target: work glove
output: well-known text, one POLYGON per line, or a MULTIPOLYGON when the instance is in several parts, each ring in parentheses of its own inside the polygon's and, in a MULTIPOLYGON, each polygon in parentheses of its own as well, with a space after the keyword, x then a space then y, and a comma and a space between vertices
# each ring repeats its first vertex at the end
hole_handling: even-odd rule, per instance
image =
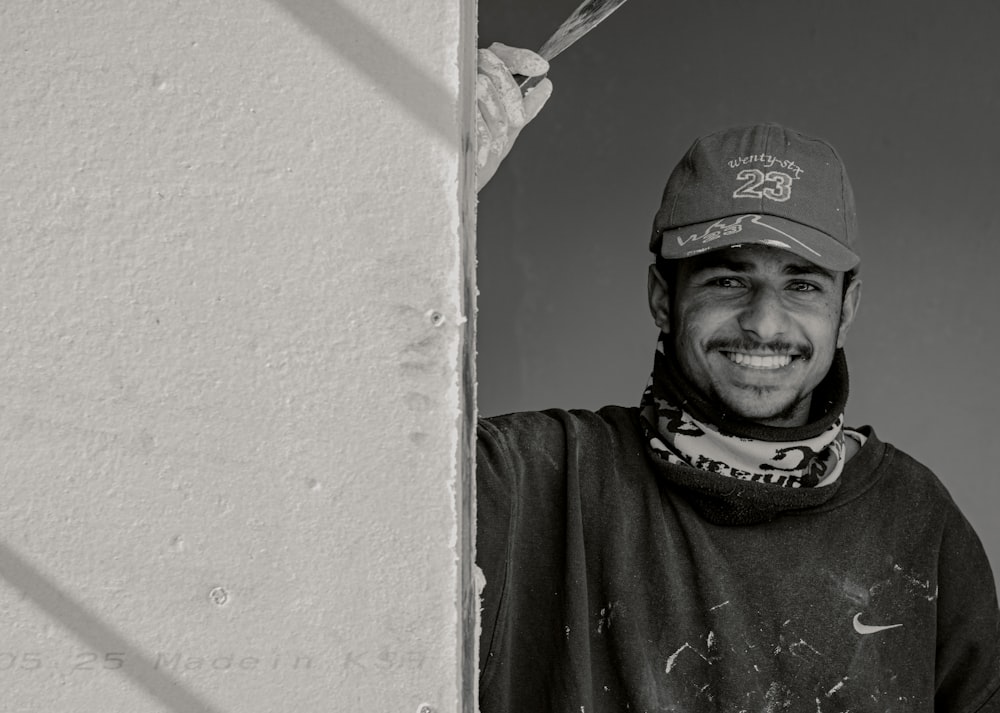
POLYGON ((536 53, 526 49, 509 47, 500 43, 494 43, 489 48, 478 50, 477 105, 477 191, 486 185, 510 150, 519 133, 538 113, 551 95, 552 83, 547 78, 543 79, 524 96, 512 74, 534 77, 546 74, 549 68, 548 62, 536 53))

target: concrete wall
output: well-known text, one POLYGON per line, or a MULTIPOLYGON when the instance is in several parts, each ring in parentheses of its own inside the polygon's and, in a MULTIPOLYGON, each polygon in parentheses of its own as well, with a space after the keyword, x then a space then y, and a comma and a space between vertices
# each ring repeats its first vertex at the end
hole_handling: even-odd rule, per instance
POLYGON ((0 7, 0 141, 0 311, 0 478, 0 693, 3 711, 210 713, 457 710, 470 700, 469 546, 468 417, 470 285, 463 264, 470 225, 463 146, 475 11, 449 0, 234 0, 215 4, 188 0, 5 0, 0 7))

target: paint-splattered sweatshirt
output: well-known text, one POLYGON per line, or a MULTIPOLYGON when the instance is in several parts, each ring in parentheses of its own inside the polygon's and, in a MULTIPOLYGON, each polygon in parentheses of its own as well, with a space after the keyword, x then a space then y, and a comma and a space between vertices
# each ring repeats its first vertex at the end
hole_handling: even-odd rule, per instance
POLYGON ((478 562, 488 581, 483 594, 480 697, 482 713, 595 713, 606 711, 760 712, 933 711, 955 713, 1000 710, 1000 630, 993 576, 979 540, 935 475, 864 428, 867 441, 833 486, 796 490, 736 480, 652 460, 647 454, 636 409, 609 407, 596 413, 555 411, 515 414, 481 421, 478 442, 478 562))

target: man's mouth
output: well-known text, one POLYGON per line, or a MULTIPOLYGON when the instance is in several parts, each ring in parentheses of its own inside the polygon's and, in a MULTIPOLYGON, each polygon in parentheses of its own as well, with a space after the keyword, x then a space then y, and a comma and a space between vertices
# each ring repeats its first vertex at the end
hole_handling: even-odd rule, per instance
POLYGON ((780 369, 789 365, 795 357, 790 354, 771 354, 763 355, 740 352, 722 351, 721 353, 732 362, 740 366, 753 369, 768 370, 780 369))

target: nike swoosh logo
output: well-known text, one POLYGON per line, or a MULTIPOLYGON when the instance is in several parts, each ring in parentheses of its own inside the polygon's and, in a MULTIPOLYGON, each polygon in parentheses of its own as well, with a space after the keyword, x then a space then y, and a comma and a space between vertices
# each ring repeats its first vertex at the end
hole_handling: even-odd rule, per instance
POLYGON ((862 635, 868 635, 903 626, 902 624, 898 624, 878 626, 864 625, 859 620, 863 613, 857 613, 853 619, 853 625, 856 632, 862 635))

